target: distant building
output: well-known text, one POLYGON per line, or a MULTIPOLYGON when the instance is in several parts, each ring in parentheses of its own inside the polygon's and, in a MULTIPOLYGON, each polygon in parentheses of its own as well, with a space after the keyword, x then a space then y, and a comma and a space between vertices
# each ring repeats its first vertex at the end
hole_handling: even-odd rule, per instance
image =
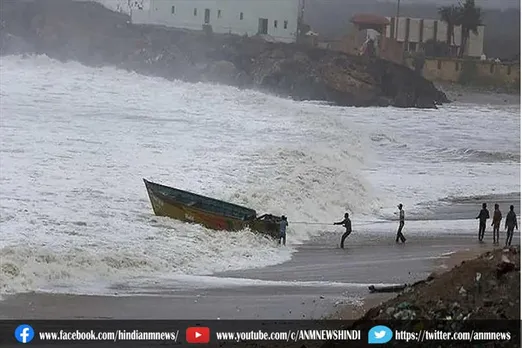
MULTIPOLYGON (((431 39, 438 41, 446 42, 447 36, 447 23, 441 20, 400 17, 387 17, 390 21, 390 26, 387 27, 386 33, 386 37, 391 38, 396 38, 398 42, 402 43, 405 51, 412 52, 418 51, 422 48, 422 44, 431 39)), ((465 50, 465 55, 467 56, 480 58, 483 54, 484 32, 484 26, 479 26, 477 35, 471 32, 465 50)), ((451 44, 451 48, 454 53, 458 52, 462 43, 461 30, 461 26, 454 26, 453 42, 451 44)))
POLYGON ((179 0, 133 0, 130 12, 133 24, 152 24, 192 30, 211 30, 216 33, 226 33, 249 36, 262 35, 266 40, 290 43, 297 41, 299 22, 303 12, 304 0, 179 0))
POLYGON ((375 55, 387 60, 390 60, 400 64, 402 63, 404 54, 402 44, 392 39, 385 36, 386 31, 390 24, 390 19, 379 15, 360 13, 355 15, 350 19, 350 23, 348 33, 339 40, 328 42, 322 42, 318 46, 345 52, 352 55, 375 55))

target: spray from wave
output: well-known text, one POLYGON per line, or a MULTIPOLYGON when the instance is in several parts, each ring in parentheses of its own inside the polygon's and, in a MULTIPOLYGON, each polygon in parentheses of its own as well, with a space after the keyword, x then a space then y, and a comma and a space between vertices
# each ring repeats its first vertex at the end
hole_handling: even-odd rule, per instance
POLYGON ((112 284, 149 276, 197 275, 276 264, 290 259, 295 245, 318 233, 317 229, 291 225, 288 232, 290 248, 281 248, 273 241, 249 231, 233 233, 207 230, 202 227, 154 216, 141 179, 147 177, 154 181, 252 207, 260 213, 286 214, 290 220, 331 221, 338 219, 347 210, 361 215, 372 211, 371 187, 362 177, 361 170, 366 158, 365 149, 357 128, 350 125, 339 108, 306 104, 227 87, 166 81, 107 68, 100 69, 88 68, 76 63, 62 63, 40 56, 30 58, 6 57, 1 61, 3 103, 1 112, 12 120, 8 125, 2 122, 2 143, 0 181, 0 223, 3 239, 0 249, 0 292, 5 293, 40 290, 67 291, 71 289, 107 289, 112 284))

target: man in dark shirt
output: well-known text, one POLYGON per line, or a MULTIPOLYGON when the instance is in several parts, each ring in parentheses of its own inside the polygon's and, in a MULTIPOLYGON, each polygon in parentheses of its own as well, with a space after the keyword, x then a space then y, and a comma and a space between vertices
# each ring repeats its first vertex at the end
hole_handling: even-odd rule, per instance
POLYGON ((487 205, 488 204, 484 203, 482 205, 482 209, 476 219, 479 219, 479 233, 478 238, 480 242, 482 242, 484 235, 486 227, 486 220, 490 218, 489 212, 487 209, 487 205))
POLYGON ((288 226, 288 222, 286 216, 283 215, 281 218, 280 225, 280 231, 279 240, 279 244, 281 244, 281 240, 283 245, 286 245, 286 230, 288 226))
POLYGON ((336 225, 342 225, 344 226, 346 230, 344 234, 342 235, 340 247, 343 248, 344 248, 344 242, 345 240, 351 233, 352 232, 351 221, 349 218, 349 214, 347 213, 345 213, 344 218, 345 219, 340 222, 337 222, 333 224, 336 225))
POLYGON ((502 214, 499 208, 499 204, 495 204, 495 207, 492 222, 493 230, 494 244, 500 243, 499 242, 499 233, 500 225, 502 218, 502 214))
POLYGON ((510 247, 515 227, 518 231, 518 227, 516 214, 514 211, 514 206, 510 204, 510 210, 506 216, 505 227, 507 230, 506 246, 510 247))

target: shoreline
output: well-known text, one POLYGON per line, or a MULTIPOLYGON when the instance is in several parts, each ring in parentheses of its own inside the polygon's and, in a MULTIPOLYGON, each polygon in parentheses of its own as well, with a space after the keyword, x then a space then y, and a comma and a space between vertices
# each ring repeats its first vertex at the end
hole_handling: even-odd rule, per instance
POLYGON ((3 296, 0 306, 0 318, 5 319, 183 319, 191 320, 216 319, 262 319, 266 320, 327 319, 357 319, 369 308, 376 306, 398 294, 369 294, 368 286, 374 284, 410 284, 425 278, 441 263, 450 266, 458 263, 462 259, 489 250, 491 245, 475 243, 471 234, 430 237, 410 235, 409 244, 397 245, 389 238, 368 241, 365 235, 354 236, 349 246, 344 250, 331 246, 339 237, 337 233, 330 233, 319 238, 310 244, 302 246, 291 261, 278 265, 258 269, 228 272, 211 276, 212 281, 203 287, 185 288, 175 283, 136 290, 150 291, 150 295, 119 295, 113 296, 30 293, 3 296), (219 285, 219 280, 226 277, 227 282, 237 278, 239 285, 219 285), (304 282, 319 283, 304 286, 304 282), (451 251, 455 254, 443 256, 451 251))
MULTIPOLYGON (((0 305, 0 319, 84 319, 93 318, 116 319, 184 319, 188 320, 221 319, 246 320, 250 319, 281 320, 338 318, 357 319, 368 309, 398 295, 398 293, 370 294, 367 286, 374 285, 412 284, 425 279, 431 274, 449 270, 463 261, 471 259, 496 247, 491 244, 491 227, 487 228, 485 243, 477 243, 476 225, 457 223, 458 219, 476 214, 477 203, 465 199, 451 203, 453 214, 447 231, 441 230, 439 221, 434 225, 423 222, 410 221, 404 231, 407 241, 404 245, 395 243, 395 223, 379 224, 355 230, 346 241, 345 250, 338 247, 341 232, 325 232, 300 245, 289 261, 267 267, 217 273, 210 276, 171 277, 160 281, 149 281, 139 278, 137 283, 114 284, 108 290, 115 295, 79 295, 44 293, 28 293, 13 295, 4 295, 0 305)), ((504 197, 505 204, 513 203, 519 205, 518 195, 504 197)), ((517 246, 520 242, 520 232, 514 236, 513 244, 517 246)), ((434 211, 444 212, 447 206, 437 206, 434 211)), ((506 236, 502 230, 501 240, 506 236)))
POLYGON ((484 105, 520 105, 521 100, 520 91, 508 91, 492 87, 492 88, 476 86, 467 86, 456 83, 433 81, 434 85, 440 90, 444 92, 450 101, 450 103, 458 103, 484 105))
MULTIPOLYGON (((400 292, 395 293, 383 293, 369 294, 363 301, 362 305, 353 307, 349 307, 343 308, 328 315, 324 318, 335 320, 357 320, 364 316, 370 310, 381 305, 381 304, 399 296, 400 292)), ((432 274, 439 275, 448 271, 459 265, 464 261, 473 260, 485 252, 493 250, 493 247, 488 250, 485 250, 477 245, 475 247, 470 249, 457 251, 446 258, 439 259, 434 261, 432 274)))

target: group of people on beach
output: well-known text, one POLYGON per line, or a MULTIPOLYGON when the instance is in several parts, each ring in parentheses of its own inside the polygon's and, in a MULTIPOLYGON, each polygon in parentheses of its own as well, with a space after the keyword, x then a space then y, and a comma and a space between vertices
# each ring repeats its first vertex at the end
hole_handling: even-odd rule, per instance
MULTIPOLYGON (((345 240, 352 232, 352 226, 351 221, 349 217, 349 212, 345 212, 343 221, 338 222, 334 222, 333 225, 342 225, 345 229, 345 233, 342 235, 341 240, 340 247, 344 249, 344 244, 345 240)), ((403 207, 402 203, 398 205, 399 211, 399 227, 397 233, 396 242, 398 243, 400 239, 403 243, 407 240, 402 233, 402 230, 404 226, 404 220, 405 220, 403 207)), ((288 222, 286 216, 283 215, 281 218, 280 225, 279 244, 286 245, 286 230, 288 226, 288 222)))
MULTIPOLYGON (((514 233, 514 229, 518 229, 517 219, 516 214, 514 211, 514 205, 510 205, 510 209, 505 219, 505 228, 507 231, 507 233, 505 245, 506 247, 511 245, 512 239, 514 233)), ((490 216, 489 211, 487 208, 487 203, 483 203, 482 208, 479 213, 476 219, 479 219, 479 225, 478 238, 481 243, 483 240, 486 228, 486 223, 490 216)), ((493 226, 493 244, 499 244, 499 232, 502 218, 502 214, 499 207, 499 204, 495 204, 494 208, 495 208, 493 215, 492 222, 491 226, 493 226)))
MULTIPOLYGON (((342 235, 341 240, 340 247, 344 249, 344 243, 346 238, 351 234, 352 230, 351 221, 349 217, 349 213, 345 213, 343 220, 339 222, 335 222, 334 225, 341 225, 345 227, 345 233, 342 235)), ((396 243, 400 241, 405 244, 406 239, 402 232, 405 222, 405 215, 402 203, 397 206, 399 210, 399 226, 397 232, 396 239, 396 243)))
MULTIPOLYGON (((511 246, 512 239, 514 233, 514 229, 518 230, 517 217, 514 211, 514 206, 510 204, 510 209, 505 219, 505 228, 507 231, 505 246, 511 246)), ((486 228, 486 223, 490 216, 486 203, 482 203, 482 208, 476 219, 479 219, 479 229, 478 238, 481 243, 483 240, 486 228)), ((499 206, 500 205, 496 203, 491 226, 493 226, 493 244, 499 244, 499 233, 502 216, 499 206)), ((335 225, 341 225, 346 228, 341 238, 340 247, 344 249, 344 244, 345 240, 352 232, 352 225, 348 212, 346 212, 342 221, 332 223, 335 225)), ((397 206, 399 210, 399 225, 396 237, 396 243, 400 242, 405 243, 406 239, 402 232, 405 222, 405 216, 402 203, 397 206)), ((279 243, 285 245, 286 245, 286 229, 288 226, 288 222, 286 216, 281 216, 280 229, 280 234, 279 243)))

